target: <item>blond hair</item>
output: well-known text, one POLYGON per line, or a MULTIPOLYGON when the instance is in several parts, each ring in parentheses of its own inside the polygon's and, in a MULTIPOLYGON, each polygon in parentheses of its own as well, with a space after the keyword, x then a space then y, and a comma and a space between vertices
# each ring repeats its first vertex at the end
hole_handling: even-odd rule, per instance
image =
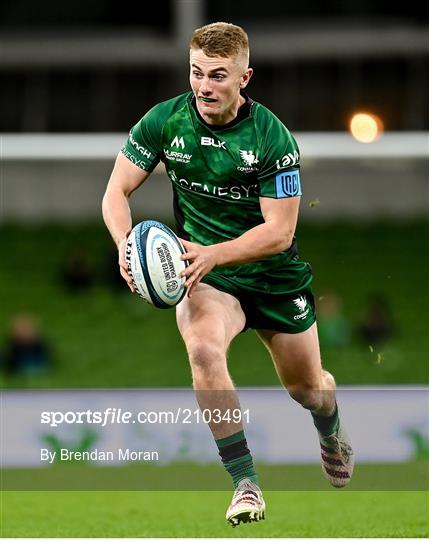
POLYGON ((190 49, 201 49, 206 56, 213 57, 217 56, 224 57, 238 57, 242 55, 248 59, 249 53, 249 43, 247 34, 241 27, 233 24, 222 22, 216 22, 204 26, 195 30, 190 41, 190 49))

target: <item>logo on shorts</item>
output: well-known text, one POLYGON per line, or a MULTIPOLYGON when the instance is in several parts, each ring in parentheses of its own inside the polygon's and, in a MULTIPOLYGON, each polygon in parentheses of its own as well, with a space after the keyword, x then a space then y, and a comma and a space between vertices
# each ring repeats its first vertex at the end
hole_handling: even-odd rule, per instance
POLYGON ((307 304, 307 300, 304 296, 300 295, 299 297, 293 300, 293 302, 300 312, 299 314, 294 316, 294 320, 304 319, 308 314, 310 310, 307 304))

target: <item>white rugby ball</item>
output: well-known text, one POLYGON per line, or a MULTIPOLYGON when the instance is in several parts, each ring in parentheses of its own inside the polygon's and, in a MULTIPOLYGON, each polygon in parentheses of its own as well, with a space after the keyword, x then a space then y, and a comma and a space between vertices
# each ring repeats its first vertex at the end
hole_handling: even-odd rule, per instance
POLYGON ((159 308, 169 308, 175 306, 184 298, 186 291, 184 286, 185 278, 180 276, 180 272, 188 266, 188 262, 180 259, 185 250, 179 239, 172 230, 160 222, 152 220, 147 220, 136 225, 132 230, 127 241, 125 258, 128 265, 128 272, 132 279, 137 293, 147 302, 159 308))

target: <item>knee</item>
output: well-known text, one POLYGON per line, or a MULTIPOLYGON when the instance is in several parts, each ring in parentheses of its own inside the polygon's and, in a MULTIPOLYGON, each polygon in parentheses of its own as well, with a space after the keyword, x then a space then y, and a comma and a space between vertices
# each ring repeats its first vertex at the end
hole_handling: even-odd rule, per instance
POLYGON ((194 377, 208 377, 214 374, 226 365, 225 355, 221 347, 209 340, 198 338, 192 338, 187 344, 187 348, 189 359, 194 377))
POLYGON ((308 385, 304 385, 293 385, 287 387, 289 393, 291 397, 305 408, 310 410, 315 411, 319 409, 323 406, 323 390, 316 386, 308 385))
POLYGON ((329 391, 334 391, 336 388, 336 383, 334 378, 332 374, 326 370, 322 370, 322 381, 323 389, 329 391))
POLYGON ((186 345, 189 358, 192 365, 198 368, 202 368, 215 362, 222 356, 222 350, 220 346, 208 339, 200 338, 191 338, 186 345))

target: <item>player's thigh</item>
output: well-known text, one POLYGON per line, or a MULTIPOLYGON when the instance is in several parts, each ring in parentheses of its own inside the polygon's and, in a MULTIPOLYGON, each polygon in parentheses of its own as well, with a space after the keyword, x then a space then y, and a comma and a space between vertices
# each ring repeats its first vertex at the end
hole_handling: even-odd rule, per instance
POLYGON ((257 333, 260 338, 268 349, 272 357, 279 375, 284 385, 288 387, 301 386, 316 388, 322 388, 322 370, 316 322, 312 326, 303 332, 291 334, 266 330, 258 330, 257 333))
POLYGON ((187 295, 176 309, 176 315, 178 327, 188 349, 198 342, 207 343, 219 347, 226 352, 233 338, 241 332, 245 325, 246 318, 239 302, 235 297, 227 293, 220 291, 205 283, 199 283, 190 299, 187 295))

